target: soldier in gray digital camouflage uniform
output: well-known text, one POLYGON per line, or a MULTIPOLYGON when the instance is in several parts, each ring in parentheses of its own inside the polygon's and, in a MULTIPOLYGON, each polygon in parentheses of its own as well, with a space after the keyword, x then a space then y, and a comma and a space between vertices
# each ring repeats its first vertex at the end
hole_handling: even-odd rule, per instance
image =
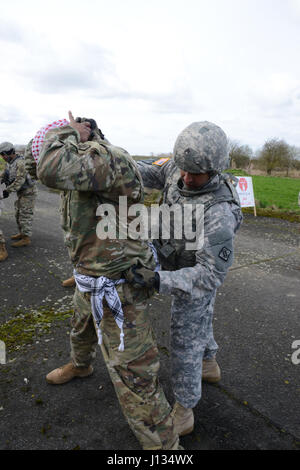
POLYGON ((16 192, 17 196, 15 203, 15 216, 19 231, 19 233, 11 237, 15 242, 11 245, 14 247, 28 246, 31 242, 32 226, 34 211, 34 205, 37 194, 36 184, 31 178, 25 167, 25 162, 23 157, 17 154, 12 143, 8 142, 4 142, 0 144, 0 154, 7 163, 4 173, 1 177, 6 186, 4 193, 4 197, 8 197, 11 193, 16 192))
MULTIPOLYGON (((235 235, 242 221, 242 215, 238 195, 227 175, 221 172, 228 167, 228 146, 226 134, 217 126, 206 121, 191 124, 178 136, 174 148, 174 159, 160 159, 154 162, 139 161, 138 166, 146 187, 163 190, 163 203, 169 206, 193 204, 193 225, 195 221, 195 208, 201 203, 204 207, 204 238, 202 248, 192 251, 186 251, 186 238, 178 240, 174 237, 167 240, 161 239, 154 241, 158 251, 163 270, 158 273, 154 273, 138 265, 133 268, 128 278, 135 286, 153 286, 163 294, 172 295, 171 320, 171 341, 172 383, 176 402, 173 409, 177 431, 181 436, 190 433, 194 426, 193 409, 201 397, 201 382, 203 371, 207 381, 220 381, 220 370, 215 358, 218 347, 214 339, 212 322, 216 290, 223 282, 227 272, 233 261, 233 243, 235 235)), ((171 217, 172 224, 176 219, 171 217)))

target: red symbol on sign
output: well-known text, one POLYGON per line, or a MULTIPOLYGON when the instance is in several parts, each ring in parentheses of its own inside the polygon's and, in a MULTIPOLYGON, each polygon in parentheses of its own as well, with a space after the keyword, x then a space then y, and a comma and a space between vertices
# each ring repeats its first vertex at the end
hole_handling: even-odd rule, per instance
POLYGON ((239 186, 242 191, 247 191, 248 186, 247 181, 245 178, 240 178, 239 181, 239 186))

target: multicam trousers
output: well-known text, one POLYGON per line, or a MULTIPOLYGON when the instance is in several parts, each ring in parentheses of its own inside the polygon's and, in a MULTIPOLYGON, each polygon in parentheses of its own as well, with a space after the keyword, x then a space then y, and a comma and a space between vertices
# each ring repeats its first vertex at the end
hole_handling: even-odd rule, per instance
POLYGON ((32 225, 34 212, 34 208, 35 202, 37 195, 37 190, 36 186, 17 192, 17 198, 15 202, 15 216, 16 220, 20 233, 29 237, 31 237, 32 233, 32 225))
POLYGON ((214 339, 213 332, 213 314, 216 292, 214 291, 201 297, 197 296, 188 298, 176 295, 173 298, 171 310, 171 349, 172 371, 172 381, 173 391, 176 399, 180 404, 186 408, 194 408, 201 398, 202 366, 203 359, 210 359, 216 355, 218 346, 214 339))
MULTIPOLYGON (((176 449, 178 444, 178 436, 174 430, 170 406, 165 396, 157 376, 160 365, 159 360, 159 354, 150 324, 145 293, 143 289, 135 289, 127 284, 121 284, 117 289, 121 301, 124 314, 124 344, 126 349, 122 352, 118 351, 120 340, 120 331, 105 301, 104 302, 104 313, 101 325, 103 340, 101 347, 102 353, 123 412, 130 426, 144 450, 157 449, 176 449)), ((97 344, 97 337, 91 312, 90 293, 82 293, 76 288, 74 296, 74 315, 71 322, 72 328, 70 337, 71 345, 71 357, 74 364, 81 367, 87 367, 95 356, 97 344)))

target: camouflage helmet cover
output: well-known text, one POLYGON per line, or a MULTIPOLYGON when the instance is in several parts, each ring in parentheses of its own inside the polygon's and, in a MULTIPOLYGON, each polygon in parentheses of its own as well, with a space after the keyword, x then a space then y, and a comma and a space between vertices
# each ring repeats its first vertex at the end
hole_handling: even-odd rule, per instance
POLYGON ((0 154, 8 152, 14 151, 15 149, 13 144, 9 142, 2 142, 0 145, 0 154))
POLYGON ((227 137, 223 130, 216 125, 207 121, 193 123, 180 133, 174 145, 174 161, 177 167, 192 174, 206 173, 211 171, 216 172, 220 172, 228 168, 229 160, 228 142, 227 137))

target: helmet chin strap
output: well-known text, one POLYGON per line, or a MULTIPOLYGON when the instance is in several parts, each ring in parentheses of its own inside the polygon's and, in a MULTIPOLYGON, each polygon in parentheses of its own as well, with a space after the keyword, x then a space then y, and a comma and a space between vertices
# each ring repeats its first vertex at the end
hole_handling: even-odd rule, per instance
POLYGON ((214 174, 208 181, 199 187, 194 189, 195 188, 188 188, 184 183, 183 179, 180 177, 177 183, 178 189, 180 194, 185 197, 189 197, 201 194, 204 194, 208 192, 213 192, 219 189, 220 185, 220 177, 216 174, 214 174))

